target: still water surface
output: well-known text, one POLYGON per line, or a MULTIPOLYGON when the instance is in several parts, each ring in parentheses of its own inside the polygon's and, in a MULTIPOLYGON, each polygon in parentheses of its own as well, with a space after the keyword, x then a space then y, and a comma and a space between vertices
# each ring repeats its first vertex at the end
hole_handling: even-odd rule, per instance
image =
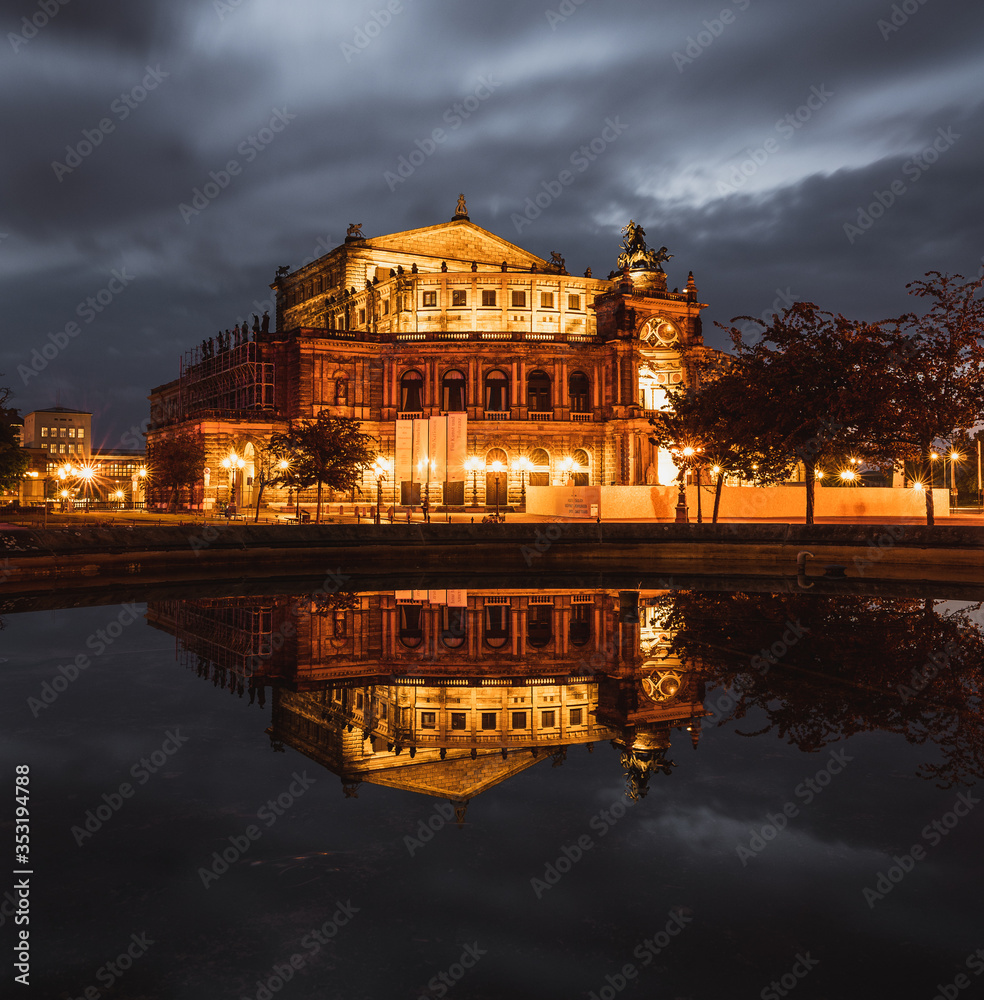
MULTIPOLYGON (((454 590, 307 593, 168 601, 3 615, 4 774, 31 765, 31 996, 189 1000, 376 998, 812 998, 978 996, 984 992, 980 792, 983 641, 976 607, 921 599, 585 589, 576 591, 454 590)), ((14 940, 10 906, 3 907, 4 949, 14 940)), ((3 814, 8 846, 13 829, 11 806, 3 814)))

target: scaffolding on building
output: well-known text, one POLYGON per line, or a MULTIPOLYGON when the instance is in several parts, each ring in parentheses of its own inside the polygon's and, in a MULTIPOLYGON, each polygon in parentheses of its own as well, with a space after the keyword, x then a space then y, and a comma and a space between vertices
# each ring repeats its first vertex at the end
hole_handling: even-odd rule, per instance
POLYGON ((255 342, 246 342, 235 347, 207 352, 201 347, 191 348, 182 358, 179 379, 180 406, 186 416, 194 416, 206 411, 274 410, 274 365, 261 360, 260 346, 255 342))

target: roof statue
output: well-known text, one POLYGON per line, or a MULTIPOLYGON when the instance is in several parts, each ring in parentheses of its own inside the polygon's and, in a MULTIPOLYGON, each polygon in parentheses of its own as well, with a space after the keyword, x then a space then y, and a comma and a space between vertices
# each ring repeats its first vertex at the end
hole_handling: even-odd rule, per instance
POLYGON ((456 216, 466 216, 467 214, 466 201, 463 193, 459 193, 455 212, 456 216))
POLYGON ((627 268, 631 270, 643 270, 663 272, 662 263, 670 259, 673 255, 669 254, 666 245, 657 250, 647 247, 645 239, 645 230, 630 220, 629 224, 621 230, 626 238, 621 246, 623 252, 618 256, 618 266, 621 271, 627 268))
POLYGON ((362 231, 362 223, 353 223, 348 226, 346 234, 346 239, 350 238, 365 239, 364 235, 362 231))

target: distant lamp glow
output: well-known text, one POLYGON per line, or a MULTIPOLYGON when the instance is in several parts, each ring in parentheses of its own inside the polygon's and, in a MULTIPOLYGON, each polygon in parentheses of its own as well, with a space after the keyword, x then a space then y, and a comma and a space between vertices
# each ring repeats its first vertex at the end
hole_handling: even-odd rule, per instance
POLYGON ((856 473, 852 470, 846 469, 840 472, 840 478, 845 481, 852 481, 856 479, 856 473))
POLYGON ((711 470, 714 475, 718 475, 721 471, 721 467, 717 465, 714 465, 711 470))
POLYGON ((823 470, 819 469, 815 469, 815 478, 818 480, 823 479, 825 474, 823 470))
POLYGON ((917 491, 921 491, 925 488, 922 482, 917 481, 913 483, 912 488, 917 491))

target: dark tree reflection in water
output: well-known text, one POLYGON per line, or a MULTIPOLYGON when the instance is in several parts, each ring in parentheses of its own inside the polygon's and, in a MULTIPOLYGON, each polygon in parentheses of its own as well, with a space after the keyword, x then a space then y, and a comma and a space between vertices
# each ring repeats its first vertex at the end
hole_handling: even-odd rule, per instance
POLYGON ((922 764, 918 774, 943 788, 971 784, 984 774, 984 734, 981 723, 981 693, 984 670, 984 632, 978 620, 981 604, 955 608, 933 600, 791 594, 724 593, 685 591, 657 598, 653 608, 672 639, 669 652, 689 667, 704 670, 707 681, 730 688, 734 696, 707 703, 721 723, 762 715, 766 724, 741 735, 758 736, 771 731, 808 753, 862 732, 877 730, 901 734, 911 743, 935 746, 939 757, 922 764))

